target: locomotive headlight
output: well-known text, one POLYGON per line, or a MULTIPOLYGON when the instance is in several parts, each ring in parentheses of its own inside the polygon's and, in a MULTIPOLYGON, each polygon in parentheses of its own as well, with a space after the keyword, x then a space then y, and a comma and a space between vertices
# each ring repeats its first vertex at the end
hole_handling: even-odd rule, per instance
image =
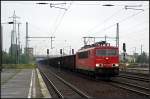
POLYGON ((120 64, 114 64, 111 66, 116 67, 120 66, 118 65, 120 64))
POLYGON ((120 64, 115 64, 116 67, 120 66, 118 65, 120 64))
POLYGON ((96 67, 99 67, 101 65, 97 64, 96 63, 96 67))

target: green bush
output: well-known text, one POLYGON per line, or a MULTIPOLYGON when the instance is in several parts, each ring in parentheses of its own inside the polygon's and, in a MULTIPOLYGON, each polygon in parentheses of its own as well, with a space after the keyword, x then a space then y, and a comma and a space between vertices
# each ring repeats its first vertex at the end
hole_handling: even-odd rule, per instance
POLYGON ((36 68, 36 65, 34 64, 3 64, 2 67, 6 69, 31 69, 36 68))

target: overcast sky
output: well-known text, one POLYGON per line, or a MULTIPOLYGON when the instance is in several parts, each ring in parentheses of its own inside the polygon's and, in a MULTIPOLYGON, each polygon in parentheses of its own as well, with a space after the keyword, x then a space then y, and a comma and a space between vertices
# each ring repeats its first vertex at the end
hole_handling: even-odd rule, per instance
MULTIPOLYGON (((34 47, 34 54, 46 54, 46 49, 50 49, 51 55, 52 54, 59 54, 59 49, 64 48, 66 53, 69 53, 69 46, 77 51, 79 49, 84 45, 82 37, 86 36, 99 37, 104 37, 105 35, 111 37, 116 37, 116 23, 119 23, 120 51, 122 53, 122 44, 126 42, 127 49, 127 53, 132 54, 135 50, 136 46, 136 52, 140 53, 141 43, 143 47, 143 51, 149 53, 149 1, 66 1, 67 4, 55 5, 57 7, 66 8, 67 10, 52 7, 51 9, 49 5, 38 5, 39 1, 1 1, 1 22, 3 23, 7 22, 12 21, 11 17, 15 11, 16 15, 20 17, 20 19, 17 19, 17 22, 21 22, 20 28, 21 40, 21 44, 23 49, 25 46, 25 36, 26 32, 25 25, 27 21, 29 25, 29 36, 55 36, 53 43, 54 50, 49 48, 51 47, 50 43, 50 39, 30 39, 29 43, 29 47, 34 47), (105 4, 112 4, 115 6, 101 6, 105 4), (125 9, 125 5, 130 6, 131 9, 125 9)), ((12 25, 2 24, 3 28, 3 50, 9 51, 10 43, 11 31, 13 27, 12 25)), ((54 4, 61 3, 66 3, 63 1, 45 1, 45 2, 54 4)), ((115 44, 115 40, 108 40, 110 43, 115 44)), ((96 39, 100 41, 105 39, 96 39)))

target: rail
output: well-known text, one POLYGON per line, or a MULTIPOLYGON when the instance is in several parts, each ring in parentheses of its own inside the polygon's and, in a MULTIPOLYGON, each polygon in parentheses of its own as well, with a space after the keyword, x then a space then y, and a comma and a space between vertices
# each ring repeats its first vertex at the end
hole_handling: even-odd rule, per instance
POLYGON ((52 81, 49 80, 45 73, 40 70, 40 71, 46 79, 50 84, 54 90, 60 98, 64 98, 64 97, 61 93, 52 82, 52 81))
POLYGON ((110 84, 114 86, 116 86, 120 88, 128 90, 142 95, 149 96, 150 96, 149 92, 150 90, 149 88, 141 87, 143 86, 134 85, 129 83, 121 82, 113 80, 112 79, 110 84))
MULTIPOLYGON (((74 93, 79 94, 76 96, 80 96, 82 98, 89 98, 87 99, 91 98, 91 97, 87 95, 83 92, 77 88, 73 85, 63 79, 57 75, 55 74, 51 71, 48 72, 51 74, 61 82, 70 88, 74 93)), ((67 98, 67 96, 63 95, 61 91, 63 90, 59 91, 59 90, 55 85, 53 82, 53 81, 50 80, 47 75, 43 72, 41 71, 43 70, 40 70, 43 75, 44 77, 45 75, 45 77, 50 84, 53 88, 57 94, 59 96, 57 97, 63 98, 67 98)))
POLYGON ((126 74, 120 74, 119 77, 131 79, 145 82, 150 82, 150 79, 145 77, 132 75, 126 74))

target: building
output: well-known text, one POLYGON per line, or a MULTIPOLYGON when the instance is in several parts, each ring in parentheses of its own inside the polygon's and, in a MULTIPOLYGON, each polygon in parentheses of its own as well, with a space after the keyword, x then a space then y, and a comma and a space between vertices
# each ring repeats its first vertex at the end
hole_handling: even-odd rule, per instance
POLYGON ((28 57, 33 57, 33 48, 27 48, 27 50, 26 49, 25 47, 24 50, 25 54, 26 52, 26 50, 28 55, 30 56, 28 57))
MULTIPOLYGON (((128 55, 126 52, 125 54, 125 58, 127 62, 135 62, 138 55, 138 53, 136 53, 133 55, 128 55)), ((122 63, 124 60, 124 53, 121 53, 119 56, 119 59, 122 63)))

